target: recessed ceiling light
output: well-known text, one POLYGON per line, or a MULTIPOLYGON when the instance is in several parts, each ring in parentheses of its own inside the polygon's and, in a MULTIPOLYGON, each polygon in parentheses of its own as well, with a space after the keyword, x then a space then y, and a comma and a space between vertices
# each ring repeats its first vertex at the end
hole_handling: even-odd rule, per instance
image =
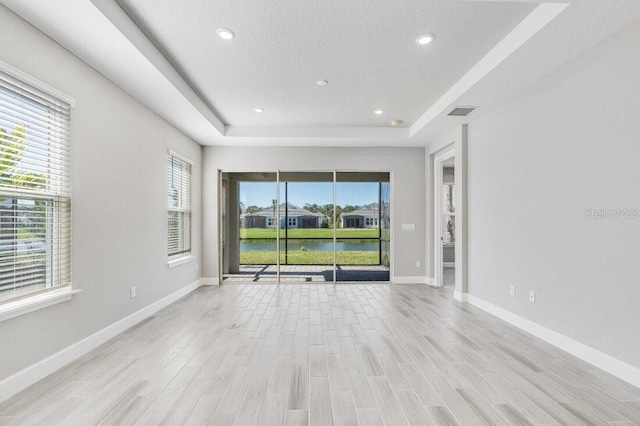
POLYGON ((216 32, 217 35, 221 38, 225 40, 230 40, 234 38, 235 37, 235 33, 231 30, 226 28, 219 28, 216 32))
POLYGON ((328 84, 328 81, 326 80, 320 80, 316 81, 316 83, 318 86, 324 86, 328 84))
POLYGON ((402 124, 403 122, 402 120, 396 119, 391 121, 391 125, 394 127, 396 127, 402 124))
POLYGON ((264 108, 257 107, 255 109, 254 107, 254 111, 257 113, 261 113, 264 112, 264 108))
POLYGON ((385 111, 381 109, 377 109, 373 111, 374 114, 379 115, 383 114, 384 112, 385 111))
POLYGON ((416 40, 416 42, 420 45, 426 45, 430 43, 434 40, 435 36, 432 34, 421 34, 416 40))

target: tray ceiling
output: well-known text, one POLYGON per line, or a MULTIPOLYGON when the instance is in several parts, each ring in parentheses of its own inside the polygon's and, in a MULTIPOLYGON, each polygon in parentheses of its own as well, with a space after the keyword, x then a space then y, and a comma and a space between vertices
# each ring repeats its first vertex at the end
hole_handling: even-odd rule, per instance
POLYGON ((500 101, 552 71, 640 16, 640 0, 600 1, 464 0, 373 0, 368 2, 255 0, 241 2, 230 0, 80 0, 2 0, 5 6, 17 13, 201 144, 206 145, 353 146, 424 146, 460 123, 468 123, 500 101), (464 118, 446 115, 456 106, 480 107, 464 118), (436 39, 422 47, 415 40, 422 33, 432 33, 436 39), (236 37, 223 41, 216 33, 219 28, 232 29, 236 37), (327 85, 316 85, 317 80, 327 80, 327 85))

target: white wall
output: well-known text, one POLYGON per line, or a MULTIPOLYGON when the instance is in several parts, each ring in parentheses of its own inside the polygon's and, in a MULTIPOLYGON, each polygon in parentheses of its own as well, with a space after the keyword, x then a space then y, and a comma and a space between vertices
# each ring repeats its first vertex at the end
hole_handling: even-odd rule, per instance
POLYGON ((472 121, 468 129, 468 289, 470 294, 636 367, 640 367, 640 286, 638 264, 640 257, 640 219, 587 219, 584 214, 587 208, 640 208, 640 24, 636 23, 566 65, 523 93, 472 121), (528 290, 536 291, 536 303, 528 302, 528 290), (517 285, 516 297, 509 297, 509 284, 517 285))
POLYGON ((387 171, 392 173, 392 205, 394 232, 395 261, 392 272, 395 277, 425 277, 425 157, 423 148, 336 148, 204 147, 203 152, 203 182, 205 189, 203 193, 203 276, 209 278, 218 278, 218 211, 217 176, 218 170, 229 172, 324 171, 336 169, 347 171, 387 171), (415 225, 415 230, 401 230, 402 223, 415 225), (420 261, 420 267, 416 267, 416 261, 420 261))
POLYGON ((194 265, 200 261, 201 233, 201 150, 199 146, 60 46, 0 5, 0 59, 75 98, 78 106, 72 110, 72 184, 73 286, 82 290, 72 300, 0 323, 0 380, 86 337, 197 280, 200 276, 194 265), (193 250, 196 257, 194 262, 168 269, 166 262, 167 215, 166 210, 166 157, 169 147, 195 161, 193 172, 193 250), (137 297, 133 299, 129 296, 130 287, 136 285, 137 297))

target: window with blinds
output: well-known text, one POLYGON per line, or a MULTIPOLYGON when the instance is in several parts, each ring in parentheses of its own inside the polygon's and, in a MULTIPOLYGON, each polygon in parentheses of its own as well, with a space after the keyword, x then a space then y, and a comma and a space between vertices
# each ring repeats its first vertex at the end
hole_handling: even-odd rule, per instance
POLYGON ((169 261, 190 255, 191 249, 191 162, 170 151, 168 158, 168 183, 167 187, 168 205, 168 257, 169 261))
POLYGON ((70 104, 63 101, 5 72, 0 70, 0 303, 69 285, 71 280, 70 164, 70 104))

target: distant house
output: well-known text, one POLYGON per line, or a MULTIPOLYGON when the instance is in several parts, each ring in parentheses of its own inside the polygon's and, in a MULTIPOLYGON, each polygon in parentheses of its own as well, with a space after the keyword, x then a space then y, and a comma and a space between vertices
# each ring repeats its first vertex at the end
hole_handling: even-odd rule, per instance
POLYGON ((354 211, 341 214, 341 228, 377 228, 379 219, 379 203, 373 203, 362 207, 354 211))
MULTIPOLYGON (((286 205, 284 203, 279 206, 280 224, 281 229, 285 228, 285 217, 288 222, 288 229, 303 228, 321 228, 325 215, 321 213, 314 213, 296 206, 290 203, 286 205)), ((275 228, 277 220, 277 212, 275 208, 267 208, 255 213, 245 214, 240 214, 241 226, 245 228, 275 228)))

